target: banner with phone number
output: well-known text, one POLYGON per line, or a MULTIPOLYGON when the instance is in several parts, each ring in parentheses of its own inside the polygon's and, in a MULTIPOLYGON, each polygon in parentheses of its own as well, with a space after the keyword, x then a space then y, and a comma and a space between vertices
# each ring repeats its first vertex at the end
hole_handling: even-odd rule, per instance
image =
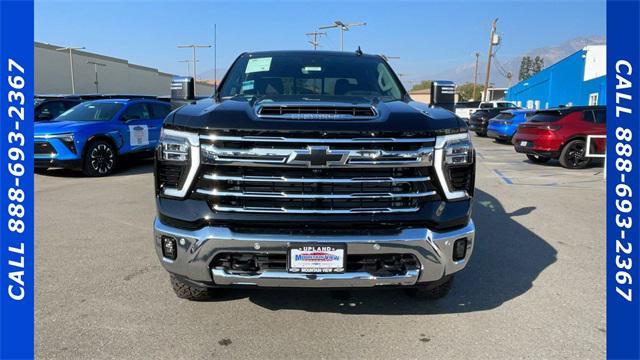
POLYGON ((640 25, 637 20, 640 13, 640 1, 613 1, 607 3, 607 189, 607 358, 612 359, 640 359, 640 227, 640 108, 638 107, 640 98, 639 86, 640 62, 640 25))
POLYGON ((0 170, 0 359, 17 359, 34 358, 34 285, 33 160, 34 41, 33 1, 11 0, 1 0, 0 6, 0 170))

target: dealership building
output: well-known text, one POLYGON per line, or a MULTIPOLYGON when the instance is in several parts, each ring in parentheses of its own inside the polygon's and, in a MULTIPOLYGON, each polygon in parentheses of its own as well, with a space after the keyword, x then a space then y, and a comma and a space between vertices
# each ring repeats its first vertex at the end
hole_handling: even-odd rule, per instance
POLYGON ((598 105, 606 105, 606 45, 587 46, 571 55, 546 68, 535 75, 509 88, 506 99, 514 102, 520 106, 532 109, 543 109, 561 106, 598 105))
MULTIPOLYGON (((127 60, 80 50, 73 50, 71 54, 73 62, 73 82, 76 94, 92 94, 96 93, 111 94, 146 95, 166 96, 170 94, 170 87, 173 74, 162 72, 155 68, 129 63, 127 60)), ((35 94, 72 94, 71 62, 69 51, 58 45, 35 42, 34 46, 35 56, 35 94)), ((198 80, 196 90, 198 95, 213 94, 213 83, 198 80)))

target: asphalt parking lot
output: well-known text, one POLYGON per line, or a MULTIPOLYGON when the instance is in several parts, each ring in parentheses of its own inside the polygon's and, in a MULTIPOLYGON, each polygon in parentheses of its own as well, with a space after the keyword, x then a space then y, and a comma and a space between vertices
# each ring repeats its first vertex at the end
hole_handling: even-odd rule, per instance
POLYGON ((601 166, 575 171, 562 169, 556 161, 545 165, 532 164, 510 146, 472 135, 478 154, 474 215, 477 231, 475 254, 466 270, 458 275, 448 298, 434 302, 416 301, 398 290, 368 290, 345 293, 293 290, 232 290, 213 302, 192 302, 176 298, 171 289, 167 275, 157 259, 152 242, 152 223, 155 213, 151 161, 138 161, 109 178, 87 178, 60 169, 36 176, 36 356, 43 358, 279 358, 434 358, 438 359, 497 358, 602 358, 605 354, 605 183, 601 166))

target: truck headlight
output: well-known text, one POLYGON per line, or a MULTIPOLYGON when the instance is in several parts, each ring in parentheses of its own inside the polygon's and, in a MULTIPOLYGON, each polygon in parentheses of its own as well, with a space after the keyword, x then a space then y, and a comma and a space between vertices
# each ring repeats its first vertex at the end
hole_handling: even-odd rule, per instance
POLYGON ((160 194, 172 197, 183 198, 186 196, 196 175, 200 161, 199 136, 197 133, 184 132, 171 129, 162 129, 156 157, 156 167, 155 171, 156 181, 156 190, 160 194))
POLYGON ((468 134, 464 134, 467 136, 465 138, 453 139, 446 141, 444 148, 444 160, 446 165, 466 165, 472 163, 473 159, 472 156, 473 148, 470 140, 468 134))
POLYGON ((475 154, 468 132, 437 137, 434 153, 434 165, 438 179, 446 198, 450 200, 464 199, 470 197, 473 193, 474 171, 475 173, 474 160, 475 154))
POLYGON ((161 159, 164 161, 174 161, 185 162, 189 160, 190 148, 190 144, 188 139, 184 137, 166 134, 164 129, 161 134, 160 141, 160 145, 161 159))

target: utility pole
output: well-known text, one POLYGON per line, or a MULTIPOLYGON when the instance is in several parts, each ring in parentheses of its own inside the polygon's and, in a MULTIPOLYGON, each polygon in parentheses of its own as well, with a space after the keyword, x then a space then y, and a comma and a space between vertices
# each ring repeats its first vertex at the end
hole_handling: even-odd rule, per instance
POLYGON ((313 36, 313 40, 311 41, 310 39, 308 42, 313 45, 314 50, 316 50, 319 45, 318 38, 324 35, 326 36, 327 34, 326 32, 322 32, 314 31, 315 32, 306 33, 305 35, 309 36, 313 36))
POLYGON ((493 46, 499 44, 499 39, 493 39, 496 34, 496 27, 498 19, 497 17, 493 22, 490 34, 490 41, 487 60, 486 75, 483 92, 483 96, 482 101, 486 101, 487 97, 488 88, 490 79, 490 75, 491 63, 493 55, 493 46))
POLYGON ((94 83, 96 87, 96 93, 99 94, 99 89, 98 70, 98 66, 102 67, 106 67, 107 65, 103 63, 99 63, 94 61, 87 61, 87 64, 91 64, 94 65, 95 80, 94 83))
POLYGON ((333 25, 322 26, 318 29, 339 28, 341 31, 341 51, 344 51, 344 32, 349 30, 351 27, 356 26, 364 26, 368 24, 366 22, 352 23, 346 24, 339 20, 335 20, 333 25))
POLYGON ((55 50, 60 51, 68 51, 69 53, 70 69, 70 74, 71 84, 72 94, 75 94, 75 86, 74 77, 73 60, 72 51, 75 50, 81 50, 86 48, 84 47, 64 47, 62 48, 58 48, 55 50))
POLYGON ((218 98, 217 97, 217 46, 217 24, 214 24, 214 75, 214 99, 218 98))
POLYGON ((475 53, 476 58, 474 76, 474 80, 472 96, 475 101, 476 98, 476 91, 477 85, 478 69, 479 59, 480 53, 478 52, 475 53))
POLYGON ((197 61, 196 56, 196 48, 210 48, 213 46, 209 45, 202 45, 191 44, 187 45, 179 45, 176 47, 181 48, 192 48, 193 52, 193 64, 194 90, 194 97, 196 94, 197 83, 196 82, 197 78, 196 73, 197 75, 196 64, 197 61))

